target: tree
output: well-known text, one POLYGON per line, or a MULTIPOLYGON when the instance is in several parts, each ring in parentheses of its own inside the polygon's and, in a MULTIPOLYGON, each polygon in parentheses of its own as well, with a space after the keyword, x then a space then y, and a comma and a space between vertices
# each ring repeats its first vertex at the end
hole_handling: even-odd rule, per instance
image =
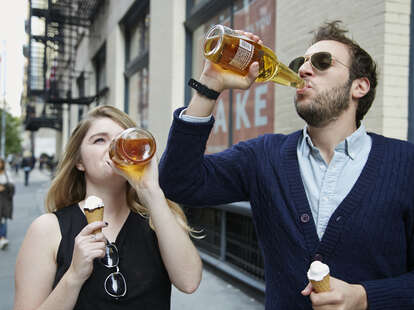
MULTIPOLYGON (((6 142, 5 140, 6 147, 5 152, 6 158, 8 154, 14 154, 21 153, 22 149, 22 139, 20 134, 21 122, 20 118, 12 116, 10 113, 6 112, 6 142)), ((0 109, 0 136, 2 131, 1 120, 1 114, 3 111, 3 109, 0 109)))

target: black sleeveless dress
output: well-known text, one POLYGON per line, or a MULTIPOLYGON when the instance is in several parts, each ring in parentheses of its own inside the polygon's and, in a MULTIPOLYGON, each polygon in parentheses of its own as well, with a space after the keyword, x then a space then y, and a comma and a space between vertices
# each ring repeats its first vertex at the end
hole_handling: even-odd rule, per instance
MULTIPOLYGON (((115 244, 119 252, 119 269, 126 279, 127 291, 126 295, 118 299, 108 295, 104 288, 104 282, 107 276, 117 269, 106 267, 95 259, 93 271, 90 277, 84 284, 80 292, 74 310, 107 309, 165 310, 170 309, 171 285, 168 275, 161 258, 155 233, 149 226, 148 220, 138 214, 131 212, 128 217, 118 235, 115 244)), ((78 234, 87 224, 86 218, 77 204, 55 211, 60 226, 62 237, 57 256, 57 270, 53 287, 55 287, 69 267, 72 259, 75 238, 78 234)))

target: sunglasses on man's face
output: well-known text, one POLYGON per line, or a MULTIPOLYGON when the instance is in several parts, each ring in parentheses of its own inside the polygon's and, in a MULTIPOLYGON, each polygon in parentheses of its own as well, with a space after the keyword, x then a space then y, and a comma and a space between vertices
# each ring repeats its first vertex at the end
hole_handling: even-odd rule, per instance
POLYGON ((301 56, 296 58, 290 62, 289 67, 292 70, 297 73, 302 65, 307 61, 310 60, 312 67, 320 71, 322 71, 326 70, 333 65, 333 60, 334 60, 348 68, 350 67, 341 62, 335 58, 328 52, 318 52, 308 56, 301 56))

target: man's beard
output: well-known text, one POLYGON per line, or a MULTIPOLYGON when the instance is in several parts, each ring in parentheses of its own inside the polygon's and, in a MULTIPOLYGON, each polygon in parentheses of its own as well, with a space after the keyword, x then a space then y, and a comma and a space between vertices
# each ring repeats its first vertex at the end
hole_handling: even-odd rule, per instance
POLYGON ((317 94, 310 104, 304 104, 298 103, 297 97, 296 95, 294 101, 297 112, 302 119, 305 120, 308 125, 314 127, 321 127, 340 116, 342 112, 348 109, 350 102, 350 89, 353 81, 347 81, 346 83, 340 86, 329 89, 317 94))

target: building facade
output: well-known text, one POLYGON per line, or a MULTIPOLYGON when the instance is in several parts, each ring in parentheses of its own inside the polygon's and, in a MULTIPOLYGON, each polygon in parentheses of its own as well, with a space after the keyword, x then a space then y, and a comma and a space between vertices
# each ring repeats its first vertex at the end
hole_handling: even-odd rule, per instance
MULTIPOLYGON (((409 104, 408 100, 409 86, 410 18, 411 8, 409 0, 391 1, 377 0, 344 2, 340 1, 309 1, 304 7, 300 2, 283 0, 189 1, 178 0, 165 2, 160 0, 142 1, 125 0, 120 2, 102 1, 88 34, 80 41, 76 56, 76 72, 89 72, 89 77, 79 89, 79 80, 73 81, 72 94, 80 90, 93 96, 103 90, 105 94, 99 99, 99 104, 112 104, 128 112, 140 126, 151 129, 159 142, 161 153, 165 144, 173 109, 188 103, 191 94, 185 83, 189 77, 199 77, 202 67, 201 42, 204 34, 211 25, 221 23, 237 29, 245 29, 259 34, 267 46, 275 51, 280 61, 287 63, 293 58, 302 54, 310 44, 311 32, 326 20, 342 20, 355 40, 374 57, 379 69, 379 82, 376 99, 364 122, 368 129, 388 136, 407 140, 409 127, 409 104)), ((209 152, 218 151, 240 141, 268 132, 288 133, 304 126, 302 120, 297 117, 292 102, 294 90, 286 87, 268 83, 256 83, 247 95, 243 92, 223 93, 218 102, 216 116, 217 121, 209 145, 209 152)), ((75 104, 71 109, 71 115, 64 118, 70 120, 66 126, 66 137, 77 123, 78 108, 75 104)))
MULTIPOLYGON (((97 105, 106 104, 114 105, 128 113, 140 127, 147 128, 155 135, 159 157, 165 147, 173 111, 189 102, 192 92, 186 85, 190 77, 198 78, 202 69, 201 43, 205 32, 214 24, 224 24, 236 29, 243 29, 259 34, 266 45, 275 51, 280 61, 286 64, 292 59, 303 54, 310 44, 311 32, 325 21, 342 20, 353 38, 375 59, 379 69, 378 84, 375 102, 363 121, 368 130, 399 139, 414 141, 414 103, 410 91, 413 78, 410 74, 413 56, 411 49, 413 33, 410 19, 412 7, 410 0, 368 0, 364 1, 318 0, 303 1, 295 0, 159 0, 86 1, 71 1, 76 9, 89 7, 88 23, 77 28, 69 84, 71 98, 94 98, 86 104, 71 101, 67 98, 60 105, 62 124, 57 147, 63 147, 76 124, 89 109, 97 105)), ((270 83, 257 83, 247 91, 224 91, 219 98, 215 112, 216 122, 208 142, 207 153, 220 151, 235 143, 269 132, 288 133, 302 128, 305 123, 297 116, 293 103, 294 89, 270 83)), ((207 237, 198 243, 204 259, 263 291, 263 265, 251 221, 249 203, 241 202, 235 204, 188 211, 190 219, 199 227, 205 230, 207 237)), ((50 8, 63 1, 49 1, 50 8)))

